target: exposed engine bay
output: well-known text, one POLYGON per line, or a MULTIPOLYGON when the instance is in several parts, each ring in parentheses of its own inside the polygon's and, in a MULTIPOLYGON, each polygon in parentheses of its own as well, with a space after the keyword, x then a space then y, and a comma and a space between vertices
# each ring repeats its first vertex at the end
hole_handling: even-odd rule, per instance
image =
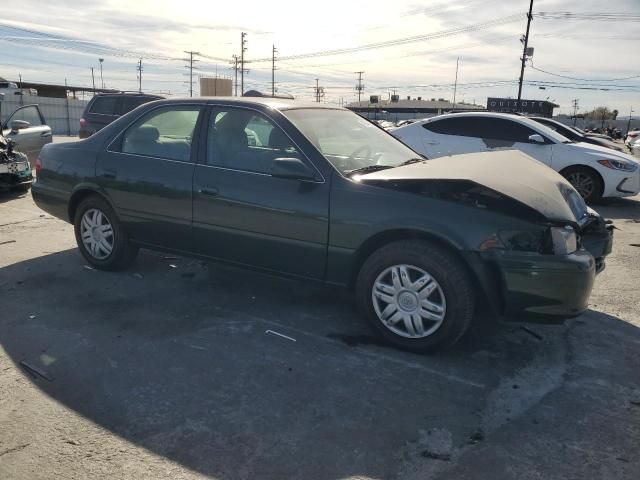
POLYGON ((29 189, 33 181, 32 172, 27 155, 14 149, 14 143, 0 135, 0 189, 6 190, 9 189, 21 190, 25 191, 29 189))

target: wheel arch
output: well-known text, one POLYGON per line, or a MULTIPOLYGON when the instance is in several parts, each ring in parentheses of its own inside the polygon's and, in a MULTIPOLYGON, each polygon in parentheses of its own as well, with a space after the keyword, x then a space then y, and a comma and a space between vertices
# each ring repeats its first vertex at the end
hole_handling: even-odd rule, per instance
POLYGON ((504 302, 503 287, 500 273, 494 265, 489 264, 481 259, 476 252, 470 251, 465 252, 452 241, 440 235, 430 232, 411 229, 393 229, 380 232, 367 239, 356 251, 348 287, 353 290, 360 271, 365 262, 374 252, 388 244, 397 241, 410 239, 427 241, 436 244, 459 260, 461 264, 466 270, 473 285, 474 291, 481 307, 496 314, 501 314, 504 310, 504 302))
POLYGON ((105 200, 113 209, 113 205, 109 198, 95 186, 91 185, 84 185, 76 188, 68 200, 68 208, 67 206, 69 222, 73 224, 74 222, 75 215, 78 205, 85 199, 91 196, 96 196, 105 200))
POLYGON ((604 193, 605 189, 605 182, 604 178, 598 170, 593 167, 589 165, 583 164, 573 164, 566 167, 559 171, 562 176, 566 178, 565 173, 571 170, 586 170, 596 175, 600 182, 600 191, 599 193, 601 197, 604 193))

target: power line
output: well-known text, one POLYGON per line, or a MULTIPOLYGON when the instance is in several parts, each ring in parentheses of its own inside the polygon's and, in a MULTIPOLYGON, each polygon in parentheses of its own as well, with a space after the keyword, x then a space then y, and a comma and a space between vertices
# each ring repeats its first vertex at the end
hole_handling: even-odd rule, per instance
POLYGON ((535 16, 542 19, 559 20, 580 20, 603 21, 626 22, 640 22, 640 15, 629 13, 577 13, 564 11, 566 12, 539 12, 535 14, 535 16))
MULTIPOLYGON (((280 57, 280 60, 290 60, 315 57, 339 55, 344 54, 408 44, 429 40, 433 40, 476 31, 517 21, 522 18, 520 14, 516 14, 482 23, 474 24, 433 33, 395 39, 390 40, 383 42, 372 43, 348 48, 328 50, 280 57)), ((270 58, 260 58, 252 61, 255 63, 270 61, 270 58)))
POLYGON ((558 77, 567 79, 583 81, 588 82, 600 82, 617 81, 628 80, 638 78, 640 78, 640 75, 634 75, 625 77, 610 79, 589 79, 573 77, 554 73, 538 68, 532 65, 529 65, 532 69, 546 74, 558 77))

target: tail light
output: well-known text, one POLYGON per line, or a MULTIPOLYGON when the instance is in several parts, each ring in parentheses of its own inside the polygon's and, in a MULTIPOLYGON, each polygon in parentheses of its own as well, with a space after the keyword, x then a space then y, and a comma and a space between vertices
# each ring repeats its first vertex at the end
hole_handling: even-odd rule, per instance
POLYGON ((84 128, 86 123, 86 120, 84 118, 80 118, 79 122, 80 126, 80 128, 84 128))
POLYGON ((42 169, 42 162, 40 158, 38 157, 35 162, 34 167, 34 168, 36 175, 38 175, 42 169))

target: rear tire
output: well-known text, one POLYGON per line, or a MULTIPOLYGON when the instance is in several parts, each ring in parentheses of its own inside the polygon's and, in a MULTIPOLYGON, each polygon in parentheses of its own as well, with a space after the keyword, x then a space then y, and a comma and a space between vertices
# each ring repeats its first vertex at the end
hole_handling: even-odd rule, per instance
POLYGON ((105 200, 98 196, 91 196, 81 201, 76 210, 74 218, 74 229, 78 247, 84 258, 94 267, 101 270, 114 271, 126 269, 135 259, 138 252, 138 248, 130 244, 128 237, 115 212, 105 200))
POLYGON ((459 340, 468 328, 473 317, 475 306, 475 294, 468 271, 460 260, 446 250, 434 243, 420 240, 396 241, 377 250, 366 260, 359 273, 356 285, 356 298, 359 309, 375 332, 396 347, 410 351, 426 352, 449 347, 459 340))
POLYGON ((562 175, 567 179, 587 203, 597 203, 602 200, 603 184, 601 177, 593 170, 585 167, 576 166, 574 167, 569 167, 562 171, 562 175))

